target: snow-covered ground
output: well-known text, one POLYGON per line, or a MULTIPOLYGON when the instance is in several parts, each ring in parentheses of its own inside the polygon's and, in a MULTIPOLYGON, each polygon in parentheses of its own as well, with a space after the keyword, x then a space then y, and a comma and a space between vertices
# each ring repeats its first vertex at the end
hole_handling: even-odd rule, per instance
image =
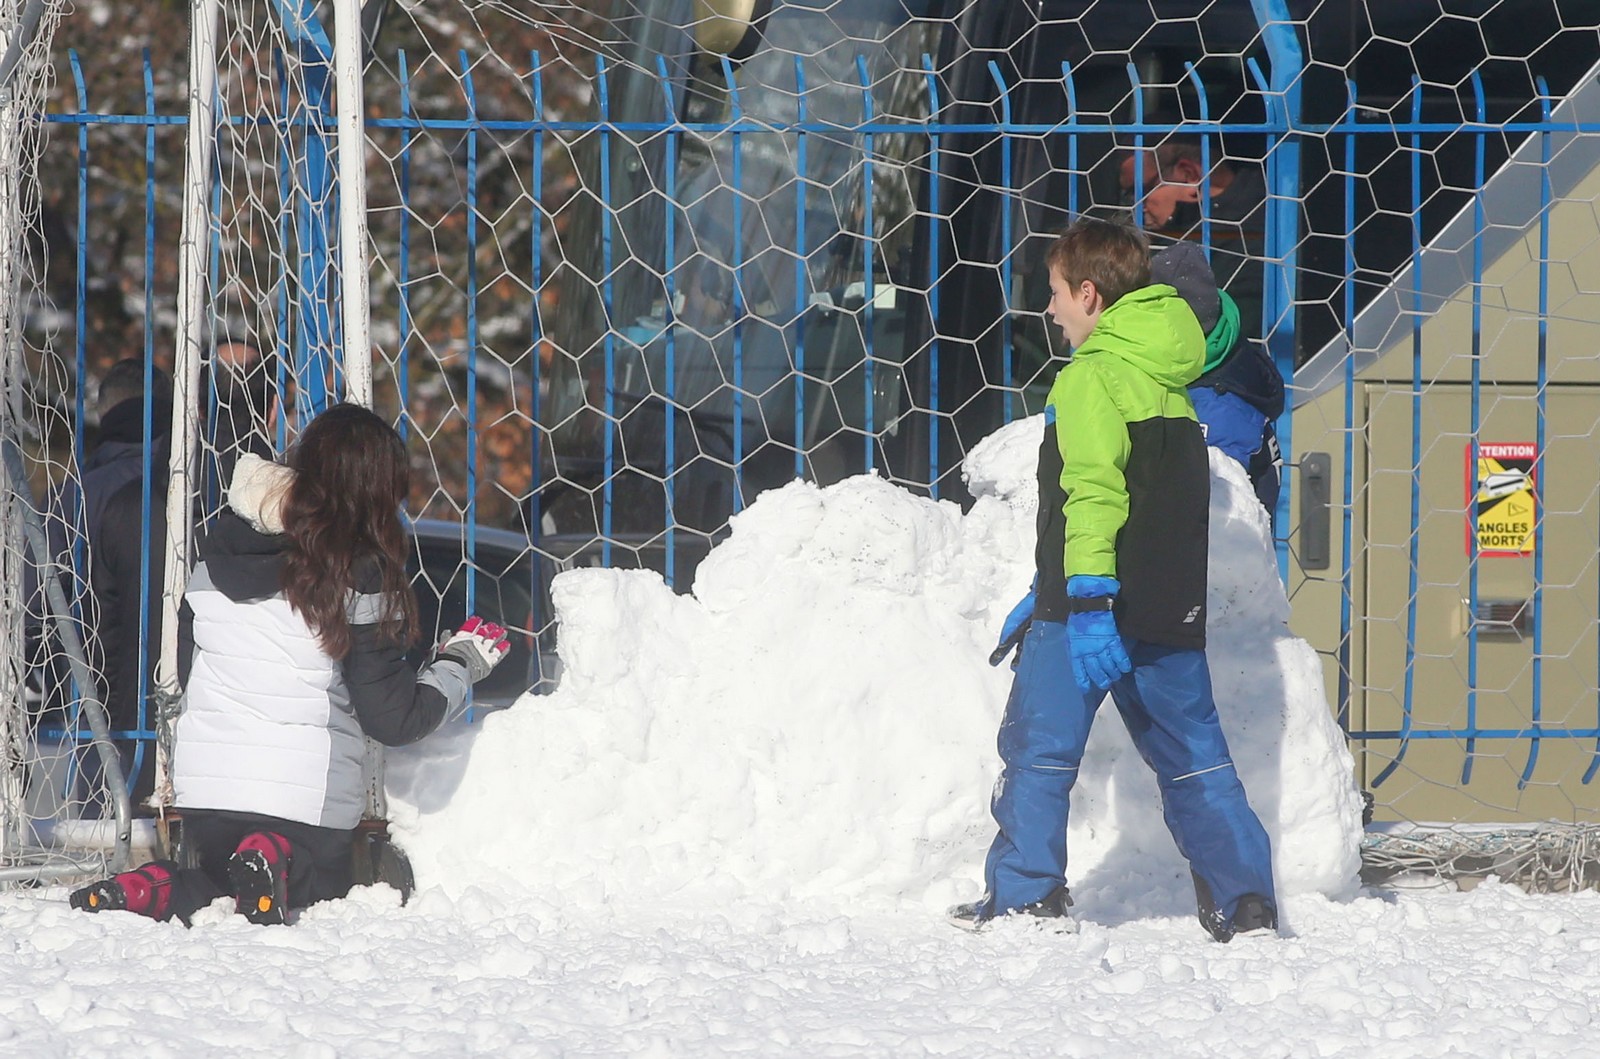
POLYGON ((1336 903, 1315 895, 1288 901, 1291 937, 1212 944, 1188 915, 1086 924, 1076 936, 1008 928, 974 936, 958 933, 929 913, 853 915, 814 906, 665 909, 643 901, 558 908, 529 893, 427 894, 400 910, 389 891, 363 891, 339 905, 310 909, 295 927, 251 929, 241 918, 210 913, 191 931, 126 915, 87 916, 38 897, 0 896, 0 1054, 22 1056, 552 1056, 1200 1056, 1575 1057, 1595 1054, 1600 973, 1600 894, 1541 898, 1491 883, 1469 893, 1389 894, 1336 903))
POLYGON ((66 908, 63 889, 0 897, 0 1055, 544 1055, 1535 1056, 1592 1054, 1600 1042, 1600 894, 1541 898, 1492 882, 1473 890, 1358 890, 1359 799, 1310 647, 1289 635, 1263 517, 1238 466, 1214 457, 1210 657, 1220 707, 1243 781, 1274 842, 1284 936, 1213 944, 1195 921, 1188 874, 1162 825, 1154 785, 1110 710, 1098 722, 1074 801, 1069 873, 1082 931, 1061 936, 1010 923, 976 936, 949 928, 940 910, 979 891, 996 729, 1010 674, 986 665, 996 628, 1029 579, 1037 421, 1007 427, 970 456, 966 470, 979 502, 967 514, 864 477, 822 490, 799 483, 760 498, 701 567, 692 596, 676 597, 650 574, 580 570, 556 582, 565 672, 560 689, 391 757, 391 813, 422 887, 408 907, 382 886, 307 911, 293 928, 251 928, 219 904, 187 930, 123 914, 88 916, 66 908))

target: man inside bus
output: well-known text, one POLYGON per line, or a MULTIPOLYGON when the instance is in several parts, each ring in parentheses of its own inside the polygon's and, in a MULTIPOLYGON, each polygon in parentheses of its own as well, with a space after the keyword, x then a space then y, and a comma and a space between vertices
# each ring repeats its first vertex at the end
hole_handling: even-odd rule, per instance
POLYGON ((1174 135, 1152 148, 1127 152, 1119 162, 1119 181, 1123 206, 1142 205, 1142 223, 1155 250, 1179 240, 1201 242, 1207 238, 1200 205, 1203 195, 1208 205, 1210 258, 1219 285, 1231 295, 1239 307, 1243 332, 1246 338, 1260 338, 1262 325, 1265 182, 1260 166, 1225 160, 1214 144, 1207 158, 1199 136, 1174 135), (1142 180, 1135 179, 1135 159, 1142 155, 1144 162, 1142 180))

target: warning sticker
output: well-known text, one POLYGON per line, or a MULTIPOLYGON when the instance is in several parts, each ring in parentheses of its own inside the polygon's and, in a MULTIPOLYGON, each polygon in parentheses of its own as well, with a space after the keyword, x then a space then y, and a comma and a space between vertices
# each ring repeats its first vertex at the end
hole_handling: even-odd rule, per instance
POLYGON ((1535 470, 1539 451, 1534 443, 1479 443, 1476 447, 1476 467, 1473 460, 1474 445, 1466 446, 1468 524, 1467 547, 1470 556, 1475 541, 1480 556, 1515 556, 1532 554, 1534 550, 1536 515, 1535 470), (1476 500, 1475 519, 1471 507, 1476 500))

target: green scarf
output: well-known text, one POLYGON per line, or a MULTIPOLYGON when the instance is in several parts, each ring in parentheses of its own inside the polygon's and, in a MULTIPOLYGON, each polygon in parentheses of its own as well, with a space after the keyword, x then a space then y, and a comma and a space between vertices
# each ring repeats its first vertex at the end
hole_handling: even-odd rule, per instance
POLYGON ((1233 299, 1224 291, 1219 291, 1219 315, 1217 323, 1206 337, 1206 353, 1202 373, 1209 372, 1221 364, 1237 343, 1240 333, 1240 311, 1233 299))

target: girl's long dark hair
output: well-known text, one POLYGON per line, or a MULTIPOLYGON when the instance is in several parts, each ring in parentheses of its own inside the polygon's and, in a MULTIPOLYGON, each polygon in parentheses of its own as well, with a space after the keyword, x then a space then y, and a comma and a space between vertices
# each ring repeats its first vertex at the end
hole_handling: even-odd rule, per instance
POLYGON ((323 650, 333 659, 344 659, 352 642, 346 609, 349 594, 356 589, 357 564, 366 559, 376 560, 382 576, 381 636, 393 643, 407 647, 417 635, 416 602, 406 573, 407 539, 398 513, 409 492, 410 470, 402 440, 384 420, 360 406, 339 403, 315 418, 301 435, 287 457, 295 476, 284 500, 283 519, 289 541, 282 583, 288 600, 316 635, 323 650))

